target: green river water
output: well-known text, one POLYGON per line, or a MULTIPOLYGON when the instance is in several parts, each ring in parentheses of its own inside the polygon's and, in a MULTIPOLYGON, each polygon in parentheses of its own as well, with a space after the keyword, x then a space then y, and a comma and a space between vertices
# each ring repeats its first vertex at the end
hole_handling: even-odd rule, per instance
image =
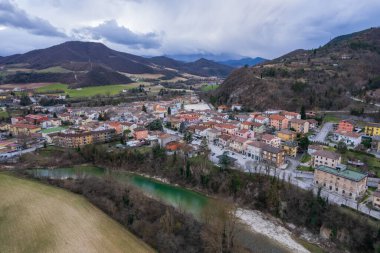
MULTIPOLYGON (((207 206, 209 202, 209 197, 187 189, 160 182, 150 178, 126 172, 116 172, 97 167, 78 167, 76 168, 44 169, 35 169, 30 172, 36 177, 45 177, 57 179, 78 178, 89 176, 104 177, 110 177, 121 183, 131 185, 141 190, 146 194, 173 206, 189 212, 198 217, 203 208, 207 206)), ((246 247, 250 248, 257 253, 288 253, 291 252, 280 245, 276 242, 260 234, 254 233, 244 228, 239 230, 238 238, 246 247)))

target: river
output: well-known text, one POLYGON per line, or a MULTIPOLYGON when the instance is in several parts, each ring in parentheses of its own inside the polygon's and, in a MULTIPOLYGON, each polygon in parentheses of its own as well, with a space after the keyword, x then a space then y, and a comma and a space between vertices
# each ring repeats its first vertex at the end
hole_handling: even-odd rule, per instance
MULTIPOLYGON (((46 177, 54 179, 80 178, 89 176, 104 177, 110 177, 121 183, 131 185, 141 190, 148 195, 158 199, 177 208, 180 208, 189 212, 195 216, 199 216, 200 212, 209 204, 209 197, 184 188, 160 182, 150 178, 126 172, 111 171, 97 167, 79 167, 75 168, 45 169, 35 169, 30 172, 36 177, 46 177)), ((237 237, 242 244, 257 253, 287 253, 292 252, 276 242, 265 236, 257 233, 254 233, 241 225, 237 237)))

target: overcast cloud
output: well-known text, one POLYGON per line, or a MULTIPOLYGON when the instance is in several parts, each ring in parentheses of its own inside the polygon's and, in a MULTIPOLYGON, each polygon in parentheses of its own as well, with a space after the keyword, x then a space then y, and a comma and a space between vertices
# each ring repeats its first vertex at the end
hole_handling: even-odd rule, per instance
POLYGON ((175 55, 198 54, 230 56, 258 56, 273 58, 299 48, 315 48, 326 43, 333 37, 380 25, 380 0, 222 0, 80 0, 0 0, 0 55, 24 52, 33 49, 46 47, 69 40, 81 40, 100 41, 114 49, 141 55, 175 55))

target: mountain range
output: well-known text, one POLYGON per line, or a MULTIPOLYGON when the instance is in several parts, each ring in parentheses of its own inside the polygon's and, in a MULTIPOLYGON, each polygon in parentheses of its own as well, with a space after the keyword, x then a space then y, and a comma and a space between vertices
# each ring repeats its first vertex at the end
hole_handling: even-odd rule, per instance
POLYGON ((230 66, 224 65, 210 60, 202 59, 192 62, 184 62, 175 60, 164 56, 148 58, 113 50, 100 43, 74 41, 70 41, 44 49, 35 50, 22 54, 18 54, 0 58, 0 83, 56 82, 62 82, 77 86, 84 86, 101 85, 118 83, 122 84, 132 82, 127 75, 134 74, 161 74, 168 77, 179 76, 183 74, 189 74, 206 77, 211 76, 225 77, 234 69, 230 66))
POLYGON ((235 68, 242 67, 247 65, 250 66, 254 66, 267 61, 269 60, 259 57, 254 58, 246 57, 247 58, 242 58, 237 60, 233 60, 219 61, 220 64, 222 64, 230 66, 235 68))
POLYGON ((254 110, 273 108, 280 108, 292 110, 299 110, 303 106, 309 109, 328 109, 326 110, 349 108, 354 104, 352 97, 358 97, 370 101, 380 101, 380 28, 372 28, 366 30, 338 37, 319 48, 308 50, 299 49, 277 58, 252 67, 245 67, 234 70, 212 94, 213 98, 219 104, 241 103, 247 108, 254 110))

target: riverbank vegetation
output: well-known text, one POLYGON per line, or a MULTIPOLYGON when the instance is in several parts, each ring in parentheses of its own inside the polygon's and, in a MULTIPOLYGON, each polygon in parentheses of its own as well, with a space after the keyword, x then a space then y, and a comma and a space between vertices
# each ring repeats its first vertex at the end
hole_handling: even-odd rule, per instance
POLYGON ((303 190, 288 183, 286 178, 277 178, 262 174, 244 173, 240 171, 226 167, 220 168, 213 165, 207 157, 207 149, 202 156, 190 158, 183 154, 167 155, 164 150, 157 146, 152 148, 151 152, 141 152, 137 149, 106 152, 106 146, 89 145, 82 148, 73 155, 78 161, 85 162, 111 169, 138 172, 167 179, 172 183, 225 199, 230 199, 242 206, 252 209, 257 209, 276 217, 287 223, 291 223, 300 228, 306 228, 316 234, 327 234, 328 239, 336 245, 333 250, 329 249, 329 252, 340 252, 347 249, 351 252, 378 252, 380 243, 379 224, 364 216, 357 214, 349 214, 340 207, 331 204, 309 191, 303 190))
MULTIPOLYGON (((247 252, 234 240, 235 232, 235 227, 237 220, 230 205, 217 202, 213 203, 213 208, 207 208, 198 219, 180 208, 177 209, 145 195, 136 188, 119 183, 110 178, 90 177, 83 177, 85 178, 63 180, 59 179, 37 178, 43 182, 56 186, 67 189, 75 193, 82 195, 108 215, 119 222, 140 238, 159 252, 238 252, 247 252), (217 204, 219 208, 214 208, 217 204)), ((33 176, 28 173, 22 173, 23 176, 30 177, 33 176)))
POLYGON ((379 249, 380 238, 379 229, 379 224, 374 225, 369 218, 358 215, 349 215, 338 206, 332 205, 318 196, 314 196, 312 192, 303 190, 288 183, 285 178, 276 178, 261 174, 250 174, 227 168, 223 169, 214 166, 205 155, 194 158, 187 158, 183 155, 175 154, 170 156, 166 155, 164 150, 158 147, 154 147, 151 153, 142 154, 137 150, 130 151, 126 150, 118 152, 108 153, 97 146, 86 146, 81 151, 83 158, 92 163, 109 168, 140 172, 165 178, 174 183, 202 191, 209 194, 217 195, 232 199, 236 202, 252 209, 257 209, 280 218, 284 221, 292 223, 299 227, 305 227, 317 234, 323 229, 331 231, 329 239, 337 245, 341 250, 348 249, 352 252, 374 252, 379 249))

